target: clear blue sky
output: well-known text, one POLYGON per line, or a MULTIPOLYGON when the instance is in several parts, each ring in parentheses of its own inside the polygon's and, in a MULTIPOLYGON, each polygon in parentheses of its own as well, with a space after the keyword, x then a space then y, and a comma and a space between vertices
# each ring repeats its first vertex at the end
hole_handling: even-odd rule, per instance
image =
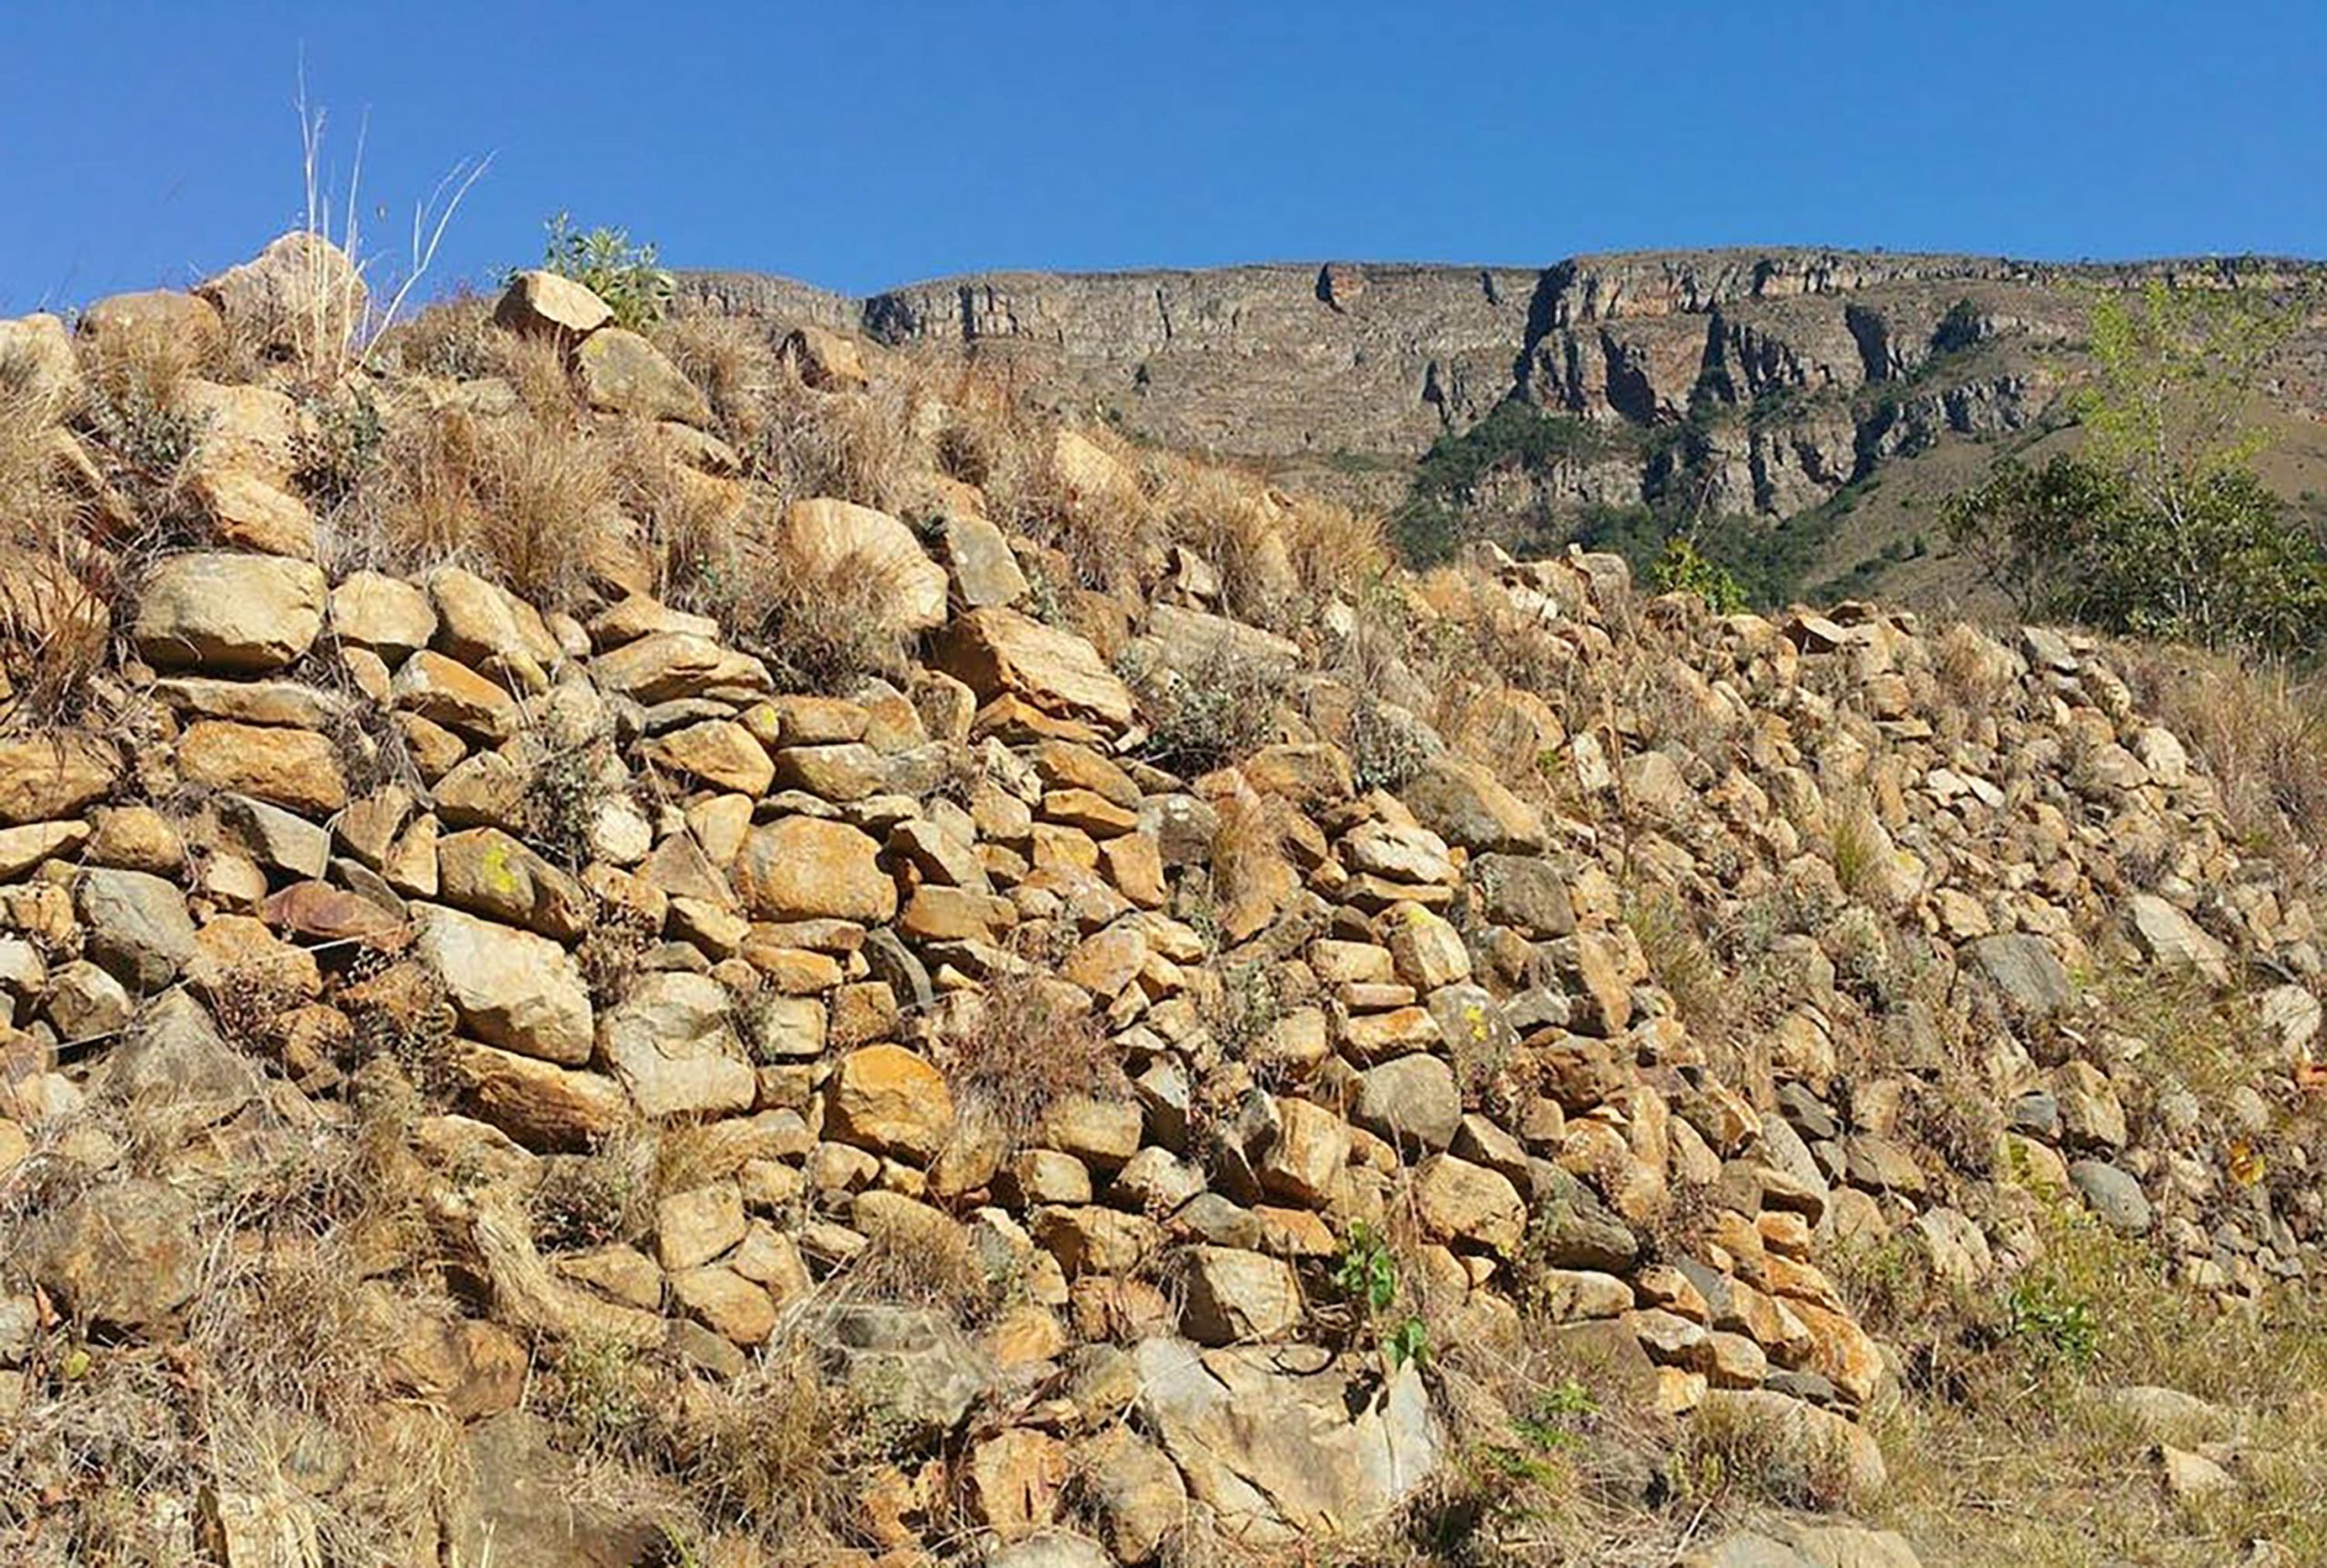
POLYGON ((1340 5, 1124 0, 1089 4, 495 3, 382 5, 0 3, 10 59, 0 103, 0 313, 79 303, 113 290, 187 281, 251 252, 300 211, 294 81, 303 52, 311 98, 327 106, 341 162, 369 115, 364 191, 375 247, 399 254, 411 204, 460 157, 492 153, 494 165, 454 223, 433 282, 483 278, 538 254, 541 220, 559 208, 659 241, 667 264, 772 269, 853 292, 990 265, 1075 268, 1340 257, 1540 264, 1580 250, 1737 243, 1961 249, 2059 258, 2250 251, 2327 255, 2327 2, 2028 0, 1461 4, 1456 0, 1343 0, 1340 5))

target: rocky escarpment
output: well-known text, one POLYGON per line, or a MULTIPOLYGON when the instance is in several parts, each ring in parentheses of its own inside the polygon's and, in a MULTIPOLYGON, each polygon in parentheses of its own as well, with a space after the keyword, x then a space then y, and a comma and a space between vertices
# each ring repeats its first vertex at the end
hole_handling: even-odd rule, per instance
MULTIPOLYGON (((977 274, 848 300, 776 278, 726 273, 690 274, 684 287, 697 309, 854 328, 883 343, 998 362, 1056 406, 1104 414, 1164 444, 1279 462, 1382 503, 1398 498, 1411 460, 1513 396, 1617 433, 1602 449, 1514 476, 1488 509, 1636 504, 1683 489, 1711 514, 1786 515, 1816 504, 1891 457, 1924 449, 1948 435, 1989 436, 2027 426, 2060 390, 2061 370, 2045 357, 2082 334, 2091 292, 2162 275, 2178 285, 2282 287, 2319 271, 2301 261, 2069 266, 1978 257, 1798 250, 1586 255, 1539 269, 1338 264, 1084 275, 977 274), (1648 440, 1694 415, 1686 442, 1648 440)), ((2300 405, 2312 394, 2291 385, 2285 395, 2300 405)))
MULTIPOLYGON (((0 1537, 15 1561, 80 1563, 91 1540, 145 1543, 155 1561, 430 1563, 762 1563, 808 1543, 830 1563, 1141 1565, 1203 1552, 1363 1551, 1367 1531, 1489 1531, 1502 1485, 1564 1475, 1646 1540, 1713 1563, 1914 1563, 1903 1539, 1789 1517, 1708 1548, 1704 1522, 1744 1527, 1724 1473, 1798 1506, 1879 1509, 1887 1473, 1872 1419, 1918 1366, 1871 1330, 1856 1261, 1943 1292, 1996 1293, 2042 1260, 2059 1223, 2141 1240, 2210 1311, 2312 1277, 2327 1221, 2305 1106, 2323 969, 2311 895, 2229 831, 2216 779, 2135 703, 2103 648, 2042 627, 1998 639, 1863 604, 1766 619, 1636 593, 1620 559, 1583 554, 1334 593, 1272 629, 1229 618, 1219 563, 1178 544, 1145 578, 1078 594, 1056 531, 1119 525, 1144 482, 1097 441, 1046 430, 1045 539, 986 516, 992 497, 953 477, 906 519, 834 495, 776 498, 710 430, 710 401, 577 285, 527 274, 494 326, 560 398, 551 424, 495 376, 365 371, 304 404, 275 385, 189 379, 175 397, 204 410, 185 484, 133 577, 82 720, 0 740, 0 1178, 9 1201, 0 1272, 0 1537), (807 691, 787 645, 673 603, 621 552, 549 601, 517 594, 477 556, 399 567, 335 551, 299 429, 356 396, 385 424, 471 419, 666 451, 795 577, 876 576, 912 656, 807 691), (2171 984, 2252 1009, 2242 1054, 2210 1077, 2158 1066, 2196 1060, 2119 1004, 2116 984, 2171 984), (2267 1179, 2212 1158, 2234 1141, 2267 1179)), ((113 322, 142 314, 218 330, 215 305, 166 295, 26 325, 68 410, 113 322)), ((837 425, 872 405, 854 345, 804 334, 804 408, 837 425)), ((94 494, 110 428, 59 415, 39 435, 94 494)), ((94 513, 125 530, 154 496, 115 491, 94 513)))

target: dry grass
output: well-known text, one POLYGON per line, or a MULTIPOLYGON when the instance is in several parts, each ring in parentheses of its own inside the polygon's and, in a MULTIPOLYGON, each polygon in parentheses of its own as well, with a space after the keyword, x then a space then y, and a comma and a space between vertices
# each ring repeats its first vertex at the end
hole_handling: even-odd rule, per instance
MULTIPOLYGON (((280 1501, 305 1511, 328 1560, 355 1568, 389 1568, 398 1530, 430 1517, 449 1479, 453 1426, 415 1411, 388 1423, 395 1316, 380 1306, 401 1296, 400 1313, 441 1311, 406 1288, 372 1280, 371 1242, 382 1225, 400 1226, 414 1197, 395 1122, 366 1115, 342 1128, 276 1129, 268 1153, 205 1186, 196 1228, 200 1277, 179 1343, 167 1346, 86 1343, 60 1329, 42 1335, 28 1368, 25 1403, 0 1434, 0 1553, 14 1562, 155 1566, 192 1560, 185 1520, 165 1504, 212 1489, 280 1501), (336 1452, 350 1464, 344 1481, 315 1487, 313 1467, 336 1452)), ((24 1225, 60 1195, 36 1161, 11 1175, 0 1213, 0 1254, 15 1249, 24 1225)))
POLYGON ((1000 1303, 1001 1293, 959 1223, 939 1211, 896 1206, 860 1212, 856 1216, 869 1244, 851 1263, 840 1283, 842 1293, 854 1299, 937 1308, 965 1326, 984 1323, 1000 1303))
POLYGON ((747 474, 770 490, 777 509, 793 500, 834 497, 894 514, 908 511, 922 491, 921 479, 933 469, 922 392, 910 383, 884 379, 864 391, 821 391, 806 386, 788 362, 771 372, 754 416, 759 424, 744 453, 747 474))
POLYGON ((1074 1096, 1119 1092, 1123 1087, 1121 1069, 1098 1020, 1070 988, 1044 974, 1040 966, 1025 964, 994 975, 982 995, 965 1000, 948 1014, 934 1051, 965 1117, 991 1117, 1008 1146, 1014 1147, 1035 1131, 1053 1105, 1074 1096))
POLYGON ((2249 849, 2273 856, 2300 885, 2315 886, 2320 875, 2319 845, 2327 842, 2327 680, 2279 664, 2245 664, 2227 656, 2184 648, 2121 644, 2112 651, 2142 706, 2187 744, 2213 782, 2233 834, 2249 849))
POLYGON ((69 724, 81 714, 111 653, 112 561, 88 536, 80 509, 59 473, 57 417, 63 412, 56 396, 37 385, 28 366, 0 363, 0 728, 46 728, 69 724))
POLYGON ((1868 1299, 1875 1329, 1913 1346, 1907 1386, 1876 1413, 1877 1429, 1893 1476, 1880 1513, 1915 1541, 1933 1568, 2012 1562, 2062 1568, 2122 1563, 2166 1568, 2237 1562, 2301 1564, 2327 1554, 2327 1322, 2318 1303, 2290 1296, 2230 1313, 2172 1283, 2147 1248, 2112 1237, 2081 1213, 2060 1211, 2041 1216, 2045 1255, 1996 1294, 1961 1294, 1909 1283, 1868 1299), (2145 1434, 2092 1391, 2128 1385, 2168 1385, 2220 1404, 2235 1449, 2232 1491, 2203 1503, 2179 1503, 2165 1493, 2145 1434))
POLYGON ((804 563, 749 532, 704 531, 668 542, 676 551, 665 554, 663 592, 671 602, 717 619, 734 644, 764 660, 781 690, 845 694, 872 676, 901 676, 914 634, 900 614, 907 594, 901 562, 892 554, 855 551, 804 563))
POLYGON ((650 334, 659 348, 706 394, 720 434, 742 450, 758 444, 767 422, 766 402, 780 378, 788 374, 764 325, 749 319, 710 315, 689 315, 664 319, 650 334))
POLYGON ((608 447, 569 421, 535 418, 482 419, 453 408, 400 420, 390 431, 373 481, 358 489, 331 519, 325 551, 339 571, 363 565, 414 574, 447 562, 479 569, 544 608, 578 608, 590 604, 599 572, 628 541, 631 532, 618 504, 623 492, 608 447))

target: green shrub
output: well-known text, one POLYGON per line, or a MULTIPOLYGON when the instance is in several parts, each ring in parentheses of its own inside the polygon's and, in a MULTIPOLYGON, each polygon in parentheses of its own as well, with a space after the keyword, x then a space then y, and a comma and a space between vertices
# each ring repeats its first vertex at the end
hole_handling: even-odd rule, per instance
POLYGON ((602 227, 584 232, 574 228, 569 215, 562 211, 548 222, 543 268, 584 284, 610 306, 617 325, 635 331, 660 320, 667 312, 676 288, 673 275, 660 266, 654 245, 632 245, 625 229, 602 227))
POLYGON ((1685 593, 1696 595, 1717 614, 1733 614, 1746 608, 1746 593, 1733 574, 1701 553, 1693 540, 1683 534, 1670 538, 1650 574, 1653 585, 1661 593, 1685 593))

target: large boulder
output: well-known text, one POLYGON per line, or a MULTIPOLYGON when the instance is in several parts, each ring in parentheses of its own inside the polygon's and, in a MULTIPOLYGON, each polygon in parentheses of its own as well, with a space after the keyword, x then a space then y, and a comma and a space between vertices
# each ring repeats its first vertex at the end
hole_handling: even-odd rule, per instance
POLYGON ((1182 1470, 1193 1496, 1213 1510, 1227 1537, 1262 1547, 1309 1543, 1363 1529, 1386 1515, 1432 1479, 1443 1447, 1419 1372, 1409 1363, 1370 1394, 1360 1393, 1356 1365, 1310 1347, 1199 1349, 1183 1342, 1151 1338, 1135 1347, 1142 1422, 1182 1470))
POLYGON ((463 1024, 483 1041, 516 1053, 572 1067, 588 1062, 594 1044, 594 1015, 586 984, 577 963, 558 943, 441 906, 414 905, 415 953, 441 976, 463 1024))
POLYGON ((797 815, 751 831, 733 872, 737 892, 751 913, 763 920, 780 921, 828 918, 879 924, 894 917, 899 904, 895 883, 879 863, 880 843, 847 824, 797 815))
POLYGON ((344 252, 320 234, 302 229, 281 235, 251 261, 235 265, 197 285, 195 294, 214 305, 235 336, 265 352, 328 360, 347 349, 365 317, 368 295, 359 271, 344 252))
POLYGON ((600 1054, 645 1115, 724 1115, 751 1109, 756 1077, 734 1032, 727 993, 720 983, 704 975, 673 973, 642 975, 621 1003, 608 1010, 600 1024, 600 1054))
POLYGON ((944 624, 947 607, 947 578, 944 570, 929 558, 910 527, 885 513, 836 499, 816 498, 792 503, 784 514, 778 536, 779 546, 788 564, 802 574, 814 577, 838 572, 868 574, 884 583, 895 624, 918 632, 944 624))
POLYGON ((937 640, 932 661, 935 667, 966 684, 983 704, 1010 694, 1056 716, 1086 718, 1118 728, 1129 724, 1134 707, 1131 693, 1086 639, 999 606, 989 606, 958 616, 937 640))
POLYGON ((709 423, 711 411, 705 395, 654 345, 634 331, 609 325, 591 334, 574 353, 575 369, 584 394, 594 408, 644 419, 671 419, 694 426, 709 423))
POLYGON ((275 556, 197 552, 169 557, 155 570, 140 597, 132 632, 139 654, 158 668, 194 669, 243 676, 282 669, 306 652, 321 630, 327 594, 326 578, 313 564, 275 556))

